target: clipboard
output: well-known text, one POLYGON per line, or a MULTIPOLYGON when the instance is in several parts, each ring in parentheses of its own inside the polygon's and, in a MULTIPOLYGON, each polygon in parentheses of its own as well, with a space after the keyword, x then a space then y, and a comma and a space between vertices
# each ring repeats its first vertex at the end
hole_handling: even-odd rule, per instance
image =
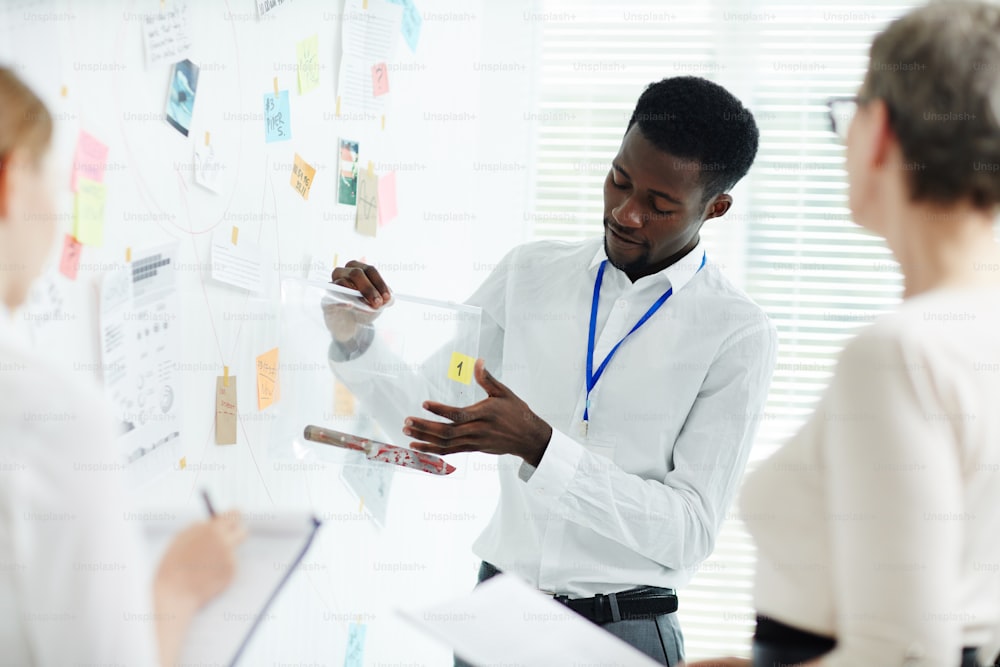
MULTIPOLYGON (((237 549, 237 572, 231 585, 197 613, 190 626, 178 659, 178 664, 202 664, 237 665, 247 645, 260 625, 267 617, 267 610, 279 595, 309 550, 322 522, 314 516, 303 514, 275 514, 246 521, 247 538, 237 549), (288 564, 283 569, 275 568, 275 562, 288 564)), ((151 520, 144 523, 146 542, 155 563, 159 561, 174 536, 199 517, 191 515, 183 519, 151 520)))

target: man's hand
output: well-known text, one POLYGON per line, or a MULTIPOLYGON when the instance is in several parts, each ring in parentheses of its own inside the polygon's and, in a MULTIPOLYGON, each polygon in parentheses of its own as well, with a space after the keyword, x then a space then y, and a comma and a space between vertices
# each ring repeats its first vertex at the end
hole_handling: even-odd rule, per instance
MULTIPOLYGON (((343 267, 336 267, 331 275, 331 283, 360 291, 367 304, 374 308, 379 309, 390 300, 390 290, 376 268, 357 261, 350 261, 343 267)), ((341 343, 346 343, 354 339, 359 329, 372 323, 379 316, 380 312, 372 313, 335 300, 329 299, 322 303, 325 324, 335 340, 341 343)))
POLYGON ((451 420, 450 424, 413 417, 406 418, 403 433, 422 442, 410 443, 414 449, 438 455, 476 451, 497 455, 514 454, 535 467, 539 465, 552 434, 552 428, 529 409, 528 405, 485 370, 484 359, 476 361, 474 373, 477 382, 489 394, 486 399, 466 408, 459 408, 428 401, 422 405, 428 411, 451 420))
POLYGON ((343 267, 335 268, 331 275, 331 283, 358 290, 372 308, 379 308, 390 299, 391 295, 388 287, 376 268, 352 259, 343 267))

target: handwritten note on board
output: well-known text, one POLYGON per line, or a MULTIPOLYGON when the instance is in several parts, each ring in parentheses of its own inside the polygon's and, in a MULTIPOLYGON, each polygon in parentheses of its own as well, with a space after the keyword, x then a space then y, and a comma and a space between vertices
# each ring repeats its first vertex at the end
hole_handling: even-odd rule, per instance
POLYGON ((278 361, 279 349, 275 348, 257 357, 256 362, 257 371, 258 405, 258 410, 264 410, 278 400, 279 396, 278 375, 278 361))
POLYGON ((217 376, 216 389, 216 403, 215 436, 216 444, 236 444, 237 438, 237 396, 236 377, 231 375, 227 377, 223 376, 217 376))
POLYGON ((162 4, 158 10, 147 13, 143 18, 143 31, 145 43, 146 69, 159 65, 175 63, 186 58, 193 42, 189 11, 187 2, 171 2, 162 4))
POLYGON ((372 70, 372 91, 374 96, 380 96, 389 92, 389 85, 387 67, 385 62, 374 64, 372 70))
POLYGON ((106 198, 106 185, 82 177, 77 180, 77 192, 74 205, 74 229, 73 236, 81 243, 96 246, 103 245, 104 213, 106 198))
POLYGON ((347 644, 345 652, 344 667, 363 667, 364 663, 363 659, 366 630, 366 624, 352 622, 349 624, 347 644))
POLYGON ((270 92, 264 95, 265 138, 267 143, 291 140, 289 95, 287 90, 282 90, 277 96, 270 92))
POLYGON ((363 235, 375 237, 378 225, 378 202, 377 197, 378 177, 370 171, 361 170, 358 174, 358 186, 356 206, 356 230, 363 235))
POLYGON ((78 137, 76 149, 74 156, 71 178, 71 189, 75 192, 77 188, 77 177, 84 177, 99 183, 103 181, 108 151, 108 147, 87 132, 81 130, 78 137))
POLYGON ((315 174, 315 168, 308 164, 297 154, 295 153, 290 185, 301 195, 303 199, 308 200, 308 196, 312 185, 315 174))
POLYGON ((319 50, 317 34, 297 43, 298 79, 299 94, 304 94, 318 87, 320 83, 319 50))
POLYGON ((415 52, 419 41, 422 24, 422 17, 413 2, 407 2, 404 8, 402 17, 401 30, 406 41, 411 51, 415 52))

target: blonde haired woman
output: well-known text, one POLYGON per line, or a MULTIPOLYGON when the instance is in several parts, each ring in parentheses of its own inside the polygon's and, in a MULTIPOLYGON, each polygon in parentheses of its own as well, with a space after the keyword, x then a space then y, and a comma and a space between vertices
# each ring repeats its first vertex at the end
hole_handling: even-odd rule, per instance
POLYGON ((118 664, 140 666, 175 663, 188 624, 201 606, 228 585, 234 570, 234 551, 244 532, 238 516, 231 513, 189 528, 173 542, 159 565, 152 592, 143 571, 136 522, 129 520, 106 407, 93 389, 55 371, 38 355, 25 347, 13 332, 9 313, 20 306, 50 251, 56 227, 45 163, 53 122, 41 101, 9 69, 0 69, 0 457, 0 662, 12 665, 118 664))
MULTIPOLYGON (((868 72, 856 99, 832 101, 830 118, 846 143, 850 209, 857 224, 885 238, 905 277, 904 303, 848 343, 829 388, 801 432, 747 479, 741 507, 760 551, 754 591, 758 617, 752 667, 800 664, 829 667, 973 667, 979 655, 992 662, 1000 623, 1000 578, 996 575, 1000 538, 1000 253, 993 225, 1000 203, 1000 7, 980 2, 939 2, 915 10, 894 22, 874 40, 868 72)), ((689 666, 746 665, 747 661, 729 658, 689 666)))

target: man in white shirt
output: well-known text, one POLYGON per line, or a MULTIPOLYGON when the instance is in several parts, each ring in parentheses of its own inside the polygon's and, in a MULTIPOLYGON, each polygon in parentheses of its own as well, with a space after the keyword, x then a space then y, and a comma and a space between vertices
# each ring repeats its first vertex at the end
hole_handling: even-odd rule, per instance
MULTIPOLYGON (((776 353, 776 332, 759 307, 726 280, 706 255, 698 233, 704 221, 724 215, 733 203, 727 191, 747 173, 757 152, 758 132, 751 113, 724 88, 698 77, 677 77, 651 84, 640 98, 604 185, 604 236, 579 243, 537 242, 514 248, 466 303, 482 307, 481 354, 474 375, 489 397, 465 409, 426 402, 424 408, 449 420, 449 424, 401 414, 403 431, 419 450, 440 454, 474 451, 500 455, 501 498, 492 520, 473 548, 484 561, 480 581, 501 570, 523 578, 664 664, 675 665, 684 657, 674 590, 686 584, 714 547, 714 540, 738 486, 766 396, 776 353), (502 383, 486 369, 501 369, 502 383)), ((332 273, 332 282, 359 290, 376 309, 390 299, 389 289, 375 267, 352 261, 332 273)), ((371 328, 338 325, 327 318, 334 337, 330 359, 344 362, 364 354, 372 338, 371 328)))

